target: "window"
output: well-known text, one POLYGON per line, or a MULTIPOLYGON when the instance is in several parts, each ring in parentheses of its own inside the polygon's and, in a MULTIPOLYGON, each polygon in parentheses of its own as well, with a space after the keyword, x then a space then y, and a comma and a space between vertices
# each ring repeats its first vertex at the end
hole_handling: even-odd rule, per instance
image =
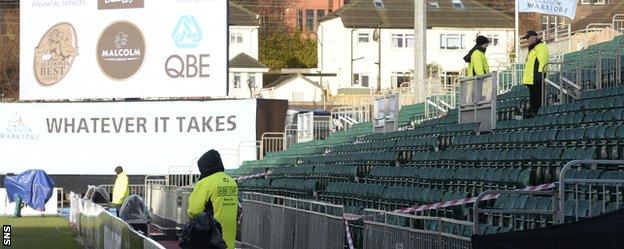
POLYGON ((464 49, 465 47, 465 35, 453 34, 441 34, 440 37, 440 48, 443 49, 447 49, 451 50, 458 49, 464 49))
POLYGON ((239 73, 234 73, 233 79, 234 77, 233 84, 233 88, 238 89, 242 88, 241 87, 241 74, 239 73))
POLYGON ((498 46, 499 42, 499 35, 495 34, 488 34, 490 35, 486 35, 486 36, 490 42, 491 46, 498 46))
POLYGON ((414 34, 407 34, 406 33, 405 38, 406 36, 405 41, 406 39, 405 44, 407 48, 413 48, 414 46, 414 34))
POLYGON ((393 47, 398 48, 413 48, 414 44, 414 34, 392 34, 392 41, 393 47))
POLYGON ((257 87, 256 84, 256 77, 255 73, 248 73, 248 77, 247 82, 249 87, 251 88, 255 88, 257 87))
POLYGON ((361 43, 368 43, 370 40, 370 34, 368 33, 358 33, 358 42, 361 43))
POLYGON ((363 74, 357 73, 359 74, 353 74, 353 84, 351 85, 356 86, 369 87, 370 78, 368 74, 363 74))
POLYGON ((230 44, 242 44, 243 42, 243 34, 239 32, 233 32, 231 33, 230 34, 230 44))
POLYGON ((384 4, 383 4, 382 0, 375 0, 373 1, 374 3, 375 8, 379 9, 384 8, 384 4))
POLYGON ((464 7, 464 6, 461 0, 452 0, 452 4, 455 9, 463 9, 464 7))
POLYGON ((361 75, 361 80, 360 82, 363 87, 368 87, 369 85, 369 76, 367 75, 361 75))
POLYGON ((397 87, 401 87, 402 84, 406 82, 409 82, 411 77, 410 73, 404 72, 393 72, 391 78, 392 84, 397 87))
POLYGON ((323 17, 325 16, 325 10, 317 10, 317 21, 323 17))
POLYGON ((440 7, 438 1, 433 0, 429 0, 428 3, 428 7, 431 9, 439 9, 440 7))
POLYGON ((303 28, 303 11, 301 10, 297 10, 297 28, 303 28))
POLYGON ((306 25, 307 31, 314 31, 315 11, 316 10, 306 10, 306 25))
POLYGON ((588 5, 592 4, 599 5, 605 4, 606 1, 604 0, 581 0, 581 4, 584 5, 588 5))
POLYGON ((565 21, 564 22, 565 18, 559 18, 556 16, 549 16, 543 15, 542 18, 542 30, 551 29, 555 28, 558 25, 563 25, 565 21))
POLYGON ((392 41, 393 47, 398 48, 403 48, 404 46, 404 35, 402 34, 392 34, 392 41))

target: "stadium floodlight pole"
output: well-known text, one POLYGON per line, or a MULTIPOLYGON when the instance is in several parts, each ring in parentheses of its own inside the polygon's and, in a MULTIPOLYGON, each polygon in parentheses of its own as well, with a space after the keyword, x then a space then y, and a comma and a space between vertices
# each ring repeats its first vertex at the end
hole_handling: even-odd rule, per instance
POLYGON ((426 65, 426 15, 425 0, 414 0, 414 72, 414 80, 416 83, 417 88, 416 91, 418 91, 416 95, 418 100, 415 102, 423 101, 426 97, 425 93, 426 65))
POLYGON ((515 59, 516 63, 520 63, 519 58, 520 46, 520 42, 519 23, 519 0, 515 0, 515 59))

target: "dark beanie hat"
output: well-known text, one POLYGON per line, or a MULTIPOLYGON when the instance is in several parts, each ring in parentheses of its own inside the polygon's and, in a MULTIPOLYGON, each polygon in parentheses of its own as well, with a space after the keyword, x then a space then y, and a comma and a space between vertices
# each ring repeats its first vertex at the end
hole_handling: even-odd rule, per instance
POLYGON ((476 45, 479 46, 489 43, 490 43, 489 39, 487 37, 483 36, 478 36, 476 40, 476 45))

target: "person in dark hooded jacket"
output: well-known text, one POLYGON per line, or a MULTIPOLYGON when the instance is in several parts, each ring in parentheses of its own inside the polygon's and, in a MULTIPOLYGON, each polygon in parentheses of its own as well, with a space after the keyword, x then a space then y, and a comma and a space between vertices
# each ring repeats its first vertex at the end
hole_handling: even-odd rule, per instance
POLYGON ((238 205, 238 189, 237 184, 234 179, 224 173, 224 167, 219 153, 215 150, 210 150, 203 155, 198 161, 198 165, 201 175, 189 197, 189 203, 187 213, 191 219, 205 212, 213 214, 216 221, 221 225, 223 238, 227 245, 227 249, 234 249, 235 245, 238 205))
POLYGON ((467 76, 471 77, 472 76, 477 76, 487 74, 489 71, 489 65, 486 58, 485 54, 486 50, 490 43, 487 37, 482 36, 478 36, 476 40, 476 44, 463 59, 468 63, 467 76))

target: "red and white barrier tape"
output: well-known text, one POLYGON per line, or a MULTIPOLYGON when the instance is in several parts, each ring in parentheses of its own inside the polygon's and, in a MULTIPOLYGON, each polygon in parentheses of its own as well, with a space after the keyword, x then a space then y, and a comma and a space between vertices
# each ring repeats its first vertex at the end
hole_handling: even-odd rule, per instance
MULTIPOLYGON (((423 211, 428 210, 443 208, 460 205, 468 204, 476 202, 477 198, 473 197, 471 198, 467 198, 448 201, 418 206, 402 209, 396 210, 392 212, 401 213, 411 213, 423 211)), ((535 186, 531 186, 521 190, 522 191, 539 191, 556 187, 554 183, 549 183, 535 186)), ((484 201, 499 198, 499 194, 490 194, 481 199, 484 201)))
POLYGON ((348 213, 343 213, 343 219, 348 220, 359 220, 363 218, 365 216, 363 215, 359 215, 348 213))
MULTIPOLYGON (((436 209, 467 204, 476 202, 476 197, 471 198, 467 198, 442 202, 431 204, 418 206, 392 211, 398 213, 409 213, 418 212, 426 210, 436 209)), ((354 249, 354 245, 350 231, 348 221, 360 220, 366 216, 348 213, 343 213, 343 217, 345 224, 345 231, 348 244, 350 249, 354 249)), ((538 191, 555 188, 556 184, 552 183, 532 186, 522 189, 521 191, 538 191)), ((499 194, 490 194, 481 199, 483 201, 495 199, 499 197, 499 194)))
POLYGON ((237 181, 245 180, 249 179, 262 177, 268 175, 272 173, 271 171, 263 173, 262 173, 250 175, 245 176, 241 176, 234 179, 237 181))
MULTIPOLYGON (((423 205, 406 208, 392 211, 396 213, 410 213, 419 212, 427 210, 437 209, 460 205, 469 204, 476 202, 476 196, 471 198, 467 198, 454 200, 423 205)), ((520 190, 522 191, 538 191, 555 188, 556 184, 552 183, 533 186, 531 186, 520 190)), ((365 215, 355 215, 357 214, 344 213, 342 217, 346 220, 357 220, 362 219, 365 215)), ((497 194, 490 194, 481 199, 483 201, 495 199, 500 196, 497 194)))
POLYGON ((354 249, 354 246, 353 239, 352 239, 349 227, 348 221, 346 219, 344 220, 345 224, 345 228, 346 236, 349 248, 350 249, 354 249))

